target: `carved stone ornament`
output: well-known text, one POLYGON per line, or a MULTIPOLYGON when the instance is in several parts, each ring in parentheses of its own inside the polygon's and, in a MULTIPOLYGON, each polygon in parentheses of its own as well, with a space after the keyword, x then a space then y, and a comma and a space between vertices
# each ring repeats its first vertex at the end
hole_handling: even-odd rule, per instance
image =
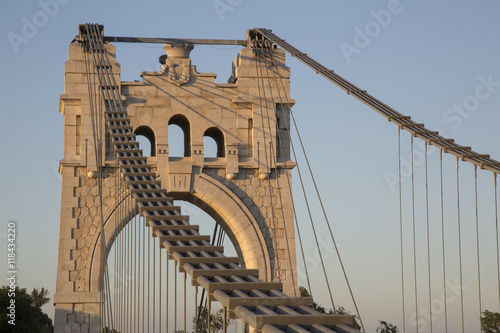
POLYGON ((179 85, 179 86, 189 82, 190 77, 191 59, 167 59, 167 69, 166 74, 169 80, 175 84, 179 85))
POLYGON ((193 48, 193 44, 165 44, 164 49, 167 53, 166 66, 164 75, 166 75, 171 82, 180 86, 190 81, 191 65, 191 60, 189 57, 189 53, 193 48))

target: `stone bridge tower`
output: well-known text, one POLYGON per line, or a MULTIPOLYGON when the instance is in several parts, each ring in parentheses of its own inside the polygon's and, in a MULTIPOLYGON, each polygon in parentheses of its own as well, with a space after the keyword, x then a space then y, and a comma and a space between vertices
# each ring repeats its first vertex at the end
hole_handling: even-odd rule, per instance
MULTIPOLYGON (((243 265, 247 268, 258 268, 262 279, 268 281, 282 281, 286 293, 293 295, 297 287, 294 228, 290 175, 292 166, 286 125, 289 121, 289 69, 285 64, 285 53, 278 49, 271 50, 276 66, 271 67, 259 62, 253 48, 243 48, 233 62, 232 74, 227 83, 215 83, 216 73, 198 73, 189 56, 193 46, 189 44, 165 45, 167 56, 160 72, 143 72, 142 81, 120 82, 120 65, 116 63, 115 46, 106 44, 116 81, 120 84, 122 99, 135 133, 150 139, 151 155, 147 161, 172 197, 190 202, 209 214, 222 227, 233 243, 243 265), (174 157, 169 154, 168 129, 173 123, 183 130, 184 156, 174 157), (217 144, 217 157, 204 158, 204 136, 212 137, 217 144), (276 131, 281 131, 280 142, 276 131), (283 80, 274 80, 278 74, 283 80)), ((64 157, 60 162, 60 172, 63 176, 57 285, 54 301, 56 307, 55 332, 64 332, 71 324, 72 332, 88 332, 99 306, 98 265, 100 255, 96 248, 100 233, 100 225, 97 181, 95 177, 96 163, 93 147, 87 69, 93 66, 91 60, 87 60, 80 44, 74 43, 69 46, 69 58, 65 65, 65 87, 60 99, 60 111, 64 117, 64 157)), ((116 196, 115 179, 113 175, 118 171, 111 146, 103 142, 105 157, 101 162, 104 168, 103 190, 104 204, 103 211, 108 251, 120 230, 138 211, 133 206, 118 227, 109 223, 121 201, 116 196)))

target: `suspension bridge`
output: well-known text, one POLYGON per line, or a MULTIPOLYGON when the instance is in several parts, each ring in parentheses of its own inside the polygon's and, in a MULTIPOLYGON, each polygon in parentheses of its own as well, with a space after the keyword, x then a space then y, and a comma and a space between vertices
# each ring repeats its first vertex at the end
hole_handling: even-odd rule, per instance
POLYGON ((354 290, 345 269, 292 112, 295 101, 290 96, 290 71, 284 62, 286 52, 396 125, 398 142, 399 242, 401 279, 400 292, 402 316, 399 326, 401 332, 452 332, 456 326, 463 332, 479 331, 479 317, 486 306, 496 313, 500 304, 500 282, 497 184, 500 162, 444 137, 380 101, 266 29, 250 29, 245 40, 151 38, 106 36, 102 25, 84 23, 69 48, 69 58, 65 66, 65 90, 60 99, 60 110, 64 117, 64 157, 59 166, 63 177, 57 290, 55 297, 55 332, 194 332, 228 331, 228 319, 236 332, 366 332, 354 290), (120 79, 121 67, 116 61, 116 50, 112 43, 163 43, 167 55, 160 57, 161 71, 141 73, 142 81, 125 82, 120 79), (300 188, 304 189, 303 178, 310 174, 321 213, 340 264, 340 272, 331 272, 325 264, 308 195, 304 194, 306 218, 299 220, 292 188, 292 171, 297 172, 300 188), (198 73, 190 58, 190 51, 198 44, 241 46, 227 84, 215 83, 216 73, 198 73), (312 291, 303 247, 316 247, 332 313, 321 313, 311 297, 300 297, 297 259, 303 263, 308 290, 312 291), (478 173, 491 173, 487 213, 489 240, 486 253, 482 248, 478 186, 478 173), (425 210, 427 275, 423 282, 417 277, 416 212, 419 208, 425 210), (211 216, 216 222, 212 236, 200 234, 200 228, 174 204, 178 200, 190 202, 211 216), (472 166, 474 174, 473 215, 464 217, 459 168, 463 165, 472 166), (354 316, 336 307, 329 279, 333 273, 342 275, 351 298, 354 316), (447 309, 447 262, 458 260, 459 309, 447 309), (423 179, 425 198, 421 207, 415 197, 415 146, 418 142, 424 145, 425 175, 423 179), (478 309, 472 321, 464 296, 464 275, 473 271, 477 278, 473 288, 478 309), (401 160, 402 131, 409 135, 411 154, 409 191, 403 189, 404 166, 401 160), (428 158, 432 149, 439 152, 437 198, 429 191, 428 158), (182 130, 183 156, 173 156, 169 139, 172 125, 182 130), (439 251, 430 251, 430 223, 437 224, 441 232, 439 251), (454 207, 448 208, 448 183, 442 180, 450 174, 456 175, 454 207), (432 287, 437 273, 445 302, 435 308, 432 287), (206 157, 205 138, 215 141, 216 156, 206 157), (138 136, 146 137, 151 156, 145 156, 139 146, 138 136), (307 225, 314 231, 313 239, 302 239, 300 230, 307 225), (443 165, 443 156, 452 156, 456 161, 453 171, 443 165), (225 256, 224 241, 230 238, 235 256, 225 256), (448 220, 452 208, 456 234, 450 236, 448 220), (422 309, 422 286, 428 291, 428 307, 422 309), (463 224, 472 221, 473 233, 462 234, 463 224), (431 270, 431 258, 441 263, 440 271, 431 270), (433 204, 437 207, 439 219, 429 219, 433 204), (297 163, 300 151, 305 155, 305 166, 297 163), (451 256, 449 247, 450 237, 457 243, 451 256), (220 328, 215 324, 218 308, 222 317, 220 328), (444 312, 443 320, 433 320, 437 311, 444 312), (485 273, 484 261, 495 263, 485 273), (430 319, 425 324, 418 319, 423 315, 430 319), (297 139, 292 140, 292 129, 297 131, 297 139))

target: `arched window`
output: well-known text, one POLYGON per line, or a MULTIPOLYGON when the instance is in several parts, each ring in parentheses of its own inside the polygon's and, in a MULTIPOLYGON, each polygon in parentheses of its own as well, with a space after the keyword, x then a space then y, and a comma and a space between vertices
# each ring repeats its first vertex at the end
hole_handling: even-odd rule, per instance
POLYGON ((205 131, 204 136, 204 145, 205 157, 225 157, 225 141, 223 132, 219 128, 215 127, 211 127, 205 131), (214 148, 213 142, 215 142, 215 146, 214 148), (211 149, 210 144, 213 148, 211 149))
POLYGON ((146 126, 140 126, 133 132, 137 135, 137 140, 141 149, 143 149, 143 156, 156 156, 156 137, 154 131, 150 127, 146 126))
POLYGON ((190 157, 191 155, 190 128, 189 120, 185 116, 181 115, 175 115, 169 120, 168 133, 169 157, 181 157, 179 156, 190 157))

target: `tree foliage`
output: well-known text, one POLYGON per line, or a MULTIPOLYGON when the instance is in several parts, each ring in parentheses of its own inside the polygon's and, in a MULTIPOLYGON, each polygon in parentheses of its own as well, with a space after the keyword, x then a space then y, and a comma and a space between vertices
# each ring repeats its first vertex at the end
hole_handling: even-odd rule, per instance
POLYGON ((39 291, 35 288, 31 294, 27 292, 25 288, 16 287, 13 291, 7 286, 0 287, 0 332, 11 333, 15 333, 19 332, 26 333, 52 333, 54 328, 51 320, 47 314, 43 313, 40 307, 50 301, 47 297, 48 291, 43 288, 39 291), (11 300, 15 300, 15 312, 7 308, 12 305, 11 300), (12 321, 12 313, 15 313, 15 325, 10 324, 9 321, 12 321), (35 301, 32 295, 44 295, 35 301))
MULTIPOLYGON (((193 323, 193 333, 196 326, 196 321, 198 320, 197 330, 196 333, 204 333, 208 332, 208 321, 207 323, 208 316, 208 312, 206 307, 202 306, 198 307, 199 321, 197 316, 194 316, 192 321, 193 323)), ((224 325, 223 309, 219 309, 219 310, 210 314, 210 332, 217 333, 223 331, 224 325)), ((173 333, 188 333, 183 330, 178 330, 173 333)), ((225 325, 230 325, 233 321, 228 319, 225 325)))
POLYGON ((117 329, 110 329, 110 328, 106 326, 103 330, 103 333, 120 333, 122 332, 115 330, 117 329))
MULTIPOLYGON (((210 331, 215 333, 220 332, 224 329, 224 324, 223 309, 220 309, 216 312, 210 314, 210 331)), ((203 306, 198 308, 199 314, 198 328, 198 332, 208 332, 208 313, 206 307, 203 306)), ((196 319, 198 318, 193 318, 193 328, 194 330, 196 319)), ((229 325, 231 322, 229 319, 225 325, 229 325)))
POLYGON ((33 302, 33 306, 34 306, 39 309, 44 305, 48 303, 51 299, 46 296, 49 294, 49 291, 43 287, 42 286, 41 290, 34 288, 32 292, 31 291, 31 295, 33 302))
POLYGON ((484 312, 483 310, 480 320, 481 326, 481 330, 485 333, 500 333, 500 313, 492 312, 485 310, 484 312))
POLYGON ((395 326, 391 324, 384 321, 379 321, 379 325, 380 324, 376 331, 378 333, 398 333, 399 331, 399 329, 395 326))
MULTIPOLYGON (((334 309, 336 310, 331 309, 331 308, 327 310, 326 308, 320 305, 313 301, 313 308, 317 311, 323 314, 329 314, 348 315, 353 317, 353 326, 356 330, 361 328, 357 320, 357 315, 353 315, 342 306, 338 306, 334 309)), ((311 295, 308 290, 304 287, 299 285, 299 289, 300 297, 311 297, 311 295)))

